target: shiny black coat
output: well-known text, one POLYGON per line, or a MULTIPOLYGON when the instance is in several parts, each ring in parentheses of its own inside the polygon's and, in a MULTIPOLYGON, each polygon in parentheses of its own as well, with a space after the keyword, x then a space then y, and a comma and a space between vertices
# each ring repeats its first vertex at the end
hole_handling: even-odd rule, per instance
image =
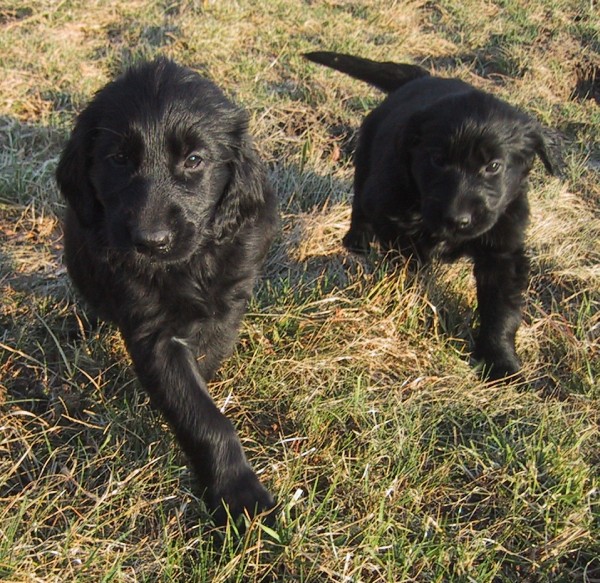
POLYGON ((419 66, 373 61, 344 54, 319 52, 306 54, 307 58, 372 84, 390 95, 364 119, 360 132, 355 157, 354 195, 350 228, 344 239, 345 247, 355 251, 365 251, 373 238, 386 250, 393 250, 426 261, 436 255, 450 261, 465 255, 473 260, 477 289, 480 326, 474 357, 483 361, 491 379, 513 375, 519 371, 520 363, 515 351, 515 335, 520 324, 524 290, 528 283, 529 261, 524 247, 528 221, 527 178, 536 156, 540 157, 549 173, 554 173, 561 161, 559 141, 532 118, 501 100, 460 80, 435 77, 419 66))
POLYGON ((207 493, 207 499, 219 523, 226 521, 225 505, 233 516, 271 509, 275 502, 249 466, 232 423, 215 407, 206 384, 236 343, 239 326, 277 226, 276 203, 263 166, 248 135, 246 114, 231 103, 213 83, 170 61, 162 59, 133 68, 101 89, 79 117, 59 162, 56 179, 68 205, 65 223, 65 256, 70 277, 95 313, 119 326, 139 379, 154 403, 164 414, 207 493))

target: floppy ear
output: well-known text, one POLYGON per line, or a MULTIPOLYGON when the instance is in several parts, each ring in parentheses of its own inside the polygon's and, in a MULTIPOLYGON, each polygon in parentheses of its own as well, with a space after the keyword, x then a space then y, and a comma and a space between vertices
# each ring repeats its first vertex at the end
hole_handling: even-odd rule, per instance
POLYGON ((396 136, 396 152, 400 158, 407 157, 412 149, 418 145, 421 138, 422 130, 422 126, 427 117, 427 111, 419 111, 414 113, 413 113, 396 136))
POLYGON ((56 179, 60 190, 67 201, 74 211, 78 219, 83 226, 90 226, 98 215, 97 210, 99 204, 94 195, 94 191, 89 179, 89 171, 91 163, 91 149, 95 133, 96 121, 96 116, 93 109, 89 106, 79 116, 69 139, 61 155, 56 172, 56 179))
POLYGON ((264 167, 254 147, 248 134, 244 132, 238 139, 240 143, 235 147, 233 159, 230 163, 231 175, 229 182, 213 214, 213 227, 215 235, 218 239, 225 239, 233 237, 239 230, 245 222, 257 216, 264 205, 270 188, 264 167))
POLYGON ((562 140, 558 132, 542 126, 538 126, 535 137, 534 148, 536 153, 540 158, 549 174, 556 175, 561 175, 565 165, 564 159, 562 154, 563 146, 562 140))

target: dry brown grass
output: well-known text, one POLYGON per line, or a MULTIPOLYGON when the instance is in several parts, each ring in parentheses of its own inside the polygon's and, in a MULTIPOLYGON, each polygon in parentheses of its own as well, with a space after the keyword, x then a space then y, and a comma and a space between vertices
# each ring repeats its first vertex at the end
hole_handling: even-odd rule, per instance
POLYGON ((12 583, 74 581, 268 581, 478 581, 594 581, 600 577, 598 484, 600 241, 599 118, 597 80, 599 23, 592 3, 563 0, 508 1, 310 2, 0 0, 0 284, 0 578, 12 583), (164 53, 209 75, 251 113, 253 130, 281 202, 283 224, 242 331, 239 347, 211 388, 216 400, 236 424, 256 468, 283 504, 275 534, 254 525, 240 547, 214 548, 199 494, 165 426, 139 390, 118 333, 106 325, 90 329, 84 310, 75 301, 61 262, 60 202, 52 175, 71 120, 95 91, 127 63, 164 53), (457 75, 530 111, 567 137, 565 177, 548 179, 537 166, 531 180, 532 222, 529 234, 533 272, 518 348, 524 359, 525 383, 492 388, 481 381, 468 362, 475 297, 469 265, 435 266, 417 273, 376 255, 360 259, 344 251, 339 242, 348 224, 354 135, 362 118, 382 97, 368 86, 303 61, 299 53, 316 48, 336 49, 382 59, 411 60, 444 75, 457 75))

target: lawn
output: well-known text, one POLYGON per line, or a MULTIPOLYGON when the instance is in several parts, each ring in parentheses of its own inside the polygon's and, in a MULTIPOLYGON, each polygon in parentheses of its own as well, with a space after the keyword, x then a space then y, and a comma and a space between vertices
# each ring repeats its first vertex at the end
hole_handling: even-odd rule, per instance
POLYGON ((204 0, 0 0, 0 580, 11 582, 366 582, 600 582, 600 18, 595 0, 443 0, 439 2, 375 0, 204 0), (244 322, 236 353, 225 362, 210 391, 235 424, 254 467, 281 504, 281 514, 272 531, 253 522, 244 538, 216 538, 197 487, 170 432, 139 386, 117 330, 106 324, 91 328, 63 267, 60 219, 65 208, 53 179, 57 161, 73 121, 96 90, 129 64, 164 54, 208 76, 251 114, 251 128, 280 201, 282 227, 244 322), (377 256, 357 257, 344 250, 340 241, 348 226, 352 193, 352 154, 360 121, 382 98, 381 92, 303 59, 300 53, 318 49, 344 51, 375 59, 417 63, 442 76, 457 76, 524 109, 564 136, 565 169, 561 177, 548 177, 538 162, 531 175, 532 221, 527 235, 533 269, 517 347, 524 364, 522 382, 491 386, 482 381, 470 360, 476 299, 470 263, 436 264, 417 273, 377 256))

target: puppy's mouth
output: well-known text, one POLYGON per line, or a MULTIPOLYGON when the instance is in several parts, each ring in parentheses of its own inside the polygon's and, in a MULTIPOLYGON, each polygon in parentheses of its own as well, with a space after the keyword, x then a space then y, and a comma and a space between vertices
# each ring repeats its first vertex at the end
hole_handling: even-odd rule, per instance
POLYGON ((483 224, 479 223, 474 225, 462 226, 443 226, 437 231, 443 239, 457 242, 471 240, 482 235, 492 227, 492 224, 483 224))
POLYGON ((179 246, 175 247, 166 247, 160 250, 154 250, 150 251, 146 249, 135 248, 134 253, 138 258, 153 264, 166 264, 181 263, 187 261, 192 254, 192 250, 186 246, 179 246))

